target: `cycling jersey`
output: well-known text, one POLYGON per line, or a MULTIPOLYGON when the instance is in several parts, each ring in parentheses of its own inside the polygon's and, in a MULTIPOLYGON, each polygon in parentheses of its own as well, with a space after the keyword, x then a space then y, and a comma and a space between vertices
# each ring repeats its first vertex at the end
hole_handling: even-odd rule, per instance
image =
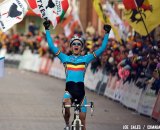
POLYGON ((101 55, 105 50, 108 43, 108 34, 105 34, 101 47, 92 53, 82 56, 78 56, 72 55, 68 56, 60 51, 57 47, 55 47, 51 37, 50 35, 50 31, 48 30, 46 30, 46 36, 48 43, 49 47, 54 54, 59 58, 64 65, 65 66, 66 74, 66 82, 71 82, 71 81, 76 83, 79 82, 84 82, 84 78, 86 69, 89 63, 95 58, 101 55))

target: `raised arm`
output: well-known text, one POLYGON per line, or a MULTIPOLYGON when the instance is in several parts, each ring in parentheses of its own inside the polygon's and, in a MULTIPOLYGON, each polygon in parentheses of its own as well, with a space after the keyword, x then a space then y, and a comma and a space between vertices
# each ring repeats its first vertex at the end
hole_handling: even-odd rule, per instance
POLYGON ((109 25, 104 25, 104 30, 106 31, 106 35, 105 33, 104 37, 101 47, 95 51, 91 54, 89 54, 85 56, 86 58, 86 62, 89 63, 90 62, 95 58, 101 55, 105 50, 107 46, 108 42, 109 33, 111 29, 111 26, 109 25))
POLYGON ((50 23, 50 21, 45 21, 43 24, 45 28, 47 41, 49 46, 49 47, 54 54, 60 59, 62 63, 64 63, 68 57, 68 56, 63 53, 62 53, 60 49, 56 47, 55 46, 51 37, 49 29, 50 23))

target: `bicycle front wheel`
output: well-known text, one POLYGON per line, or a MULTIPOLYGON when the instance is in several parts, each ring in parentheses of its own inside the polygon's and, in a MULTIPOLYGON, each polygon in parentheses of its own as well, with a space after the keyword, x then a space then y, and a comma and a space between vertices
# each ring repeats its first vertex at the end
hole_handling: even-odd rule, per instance
POLYGON ((72 126, 71 130, 82 130, 80 125, 79 122, 80 121, 76 121, 75 125, 73 126, 72 126))
POLYGON ((75 130, 81 130, 81 128, 79 127, 81 127, 78 120, 77 122, 76 120, 76 123, 75 130))

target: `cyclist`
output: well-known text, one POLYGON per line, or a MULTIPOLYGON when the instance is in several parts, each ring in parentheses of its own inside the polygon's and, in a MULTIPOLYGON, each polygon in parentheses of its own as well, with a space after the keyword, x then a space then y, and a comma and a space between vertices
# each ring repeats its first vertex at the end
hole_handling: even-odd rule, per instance
MULTIPOLYGON (((45 21, 43 24, 45 28, 46 32, 46 36, 49 47, 54 54, 59 58, 64 65, 66 72, 66 85, 65 92, 63 98, 63 103, 66 105, 71 105, 76 98, 76 103, 83 105, 87 104, 87 100, 85 96, 84 79, 85 71, 88 64, 94 59, 98 56, 100 56, 105 50, 108 42, 108 38, 111 27, 110 25, 104 25, 104 29, 106 32, 101 47, 92 53, 83 56, 82 57, 81 52, 83 49, 84 43, 84 39, 83 39, 80 37, 74 36, 70 41, 70 46, 73 54, 69 56, 61 52, 61 50, 54 46, 54 44, 50 35, 49 26, 50 28, 50 21, 45 21)), ((87 108, 82 106, 80 114, 80 118, 82 122, 83 128, 83 130, 86 130, 85 123, 87 108)), ((63 129, 65 130, 69 130, 70 129, 69 127, 70 109, 66 107, 64 117, 66 125, 67 126, 63 129)))

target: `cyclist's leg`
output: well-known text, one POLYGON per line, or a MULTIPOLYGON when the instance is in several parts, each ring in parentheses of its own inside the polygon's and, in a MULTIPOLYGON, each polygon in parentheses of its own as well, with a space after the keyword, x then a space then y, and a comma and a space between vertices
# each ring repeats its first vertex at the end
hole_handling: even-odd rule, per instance
MULTIPOLYGON (((71 97, 70 93, 66 91, 64 94, 63 99, 64 106, 65 105, 71 105, 71 97)), ((65 110, 64 119, 67 126, 69 126, 70 112, 70 108, 65 108, 65 110)))
MULTIPOLYGON (((82 130, 86 130, 86 116, 87 108, 85 107, 81 107, 80 118, 82 122, 83 127, 82 130)), ((81 105, 86 105, 87 103, 87 98, 85 96, 84 98, 81 105)))

